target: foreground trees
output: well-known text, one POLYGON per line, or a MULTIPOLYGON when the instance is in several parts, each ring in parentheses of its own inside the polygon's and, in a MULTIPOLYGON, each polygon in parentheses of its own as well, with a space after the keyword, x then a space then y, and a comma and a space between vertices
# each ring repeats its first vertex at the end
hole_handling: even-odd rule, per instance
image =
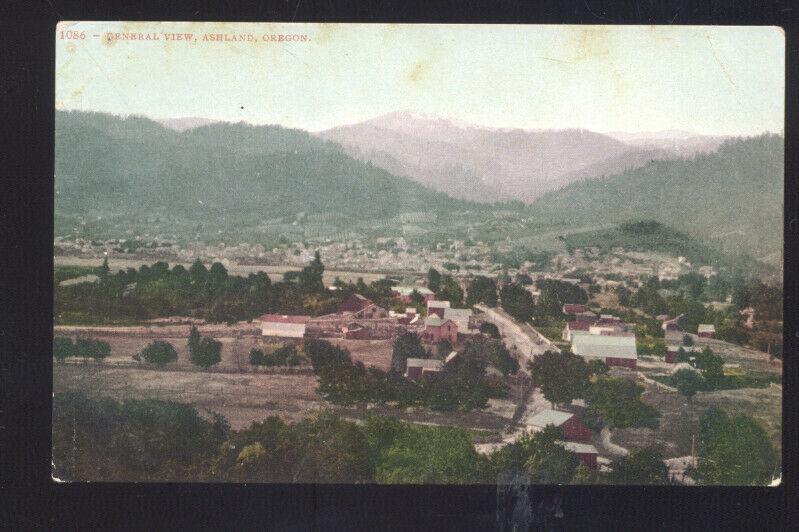
POLYGON ((579 356, 567 351, 562 352, 548 351, 533 358, 528 364, 534 384, 540 387, 545 398, 554 404, 569 404, 573 399, 582 398, 589 382, 590 370, 583 357, 579 356))
POLYGON ((196 327, 192 325, 188 341, 189 356, 192 363, 205 369, 207 369, 221 361, 221 342, 209 337, 201 337, 196 327))
POLYGON ((614 461, 612 471, 609 475, 609 479, 613 484, 628 485, 664 485, 669 483, 669 474, 668 469, 663 460, 663 456, 657 451, 650 449, 634 449, 626 456, 614 461))
POLYGON ((753 418, 747 415, 738 415, 731 417, 725 412, 713 407, 705 413, 701 421, 701 429, 699 445, 697 479, 704 484, 729 485, 766 485, 778 466, 778 457, 765 431, 753 418))
POLYGON ((176 362, 178 359, 178 354, 173 345, 165 341, 155 340, 149 344, 140 352, 139 356, 147 362, 159 365, 164 365, 171 362, 176 362))

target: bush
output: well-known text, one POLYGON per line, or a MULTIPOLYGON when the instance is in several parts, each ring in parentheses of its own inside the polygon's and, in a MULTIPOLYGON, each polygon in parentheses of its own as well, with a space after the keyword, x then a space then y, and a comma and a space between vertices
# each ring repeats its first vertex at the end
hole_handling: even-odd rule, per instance
POLYGON ((159 365, 164 365, 170 362, 176 362, 178 359, 178 355, 174 347, 170 343, 159 340, 155 340, 144 348, 140 354, 140 358, 143 358, 147 362, 159 365))
POLYGON ((588 387, 585 397, 588 404, 586 412, 586 417, 606 424, 613 428, 643 427, 658 428, 660 413, 653 407, 645 404, 639 399, 645 388, 632 381, 622 378, 614 378, 602 377, 588 387))
POLYGON ((80 338, 75 341, 74 352, 74 356, 80 356, 84 358, 92 358, 98 361, 100 361, 110 355, 111 351, 110 345, 106 342, 94 339, 88 339, 80 338))
POLYGON ((491 322, 486 321, 481 324, 479 329, 480 333, 485 334, 492 338, 496 339, 500 339, 500 333, 497 325, 491 322))
POLYGON ((683 337, 683 345, 688 347, 693 346, 694 342, 692 336, 689 334, 685 334, 683 337))
POLYGON ((206 369, 220 362, 221 360, 221 342, 209 337, 200 338, 199 332, 196 327, 192 327, 188 342, 189 353, 191 362, 196 365, 206 369))
POLYGON ((696 371, 689 369, 681 369, 674 374, 671 378, 671 384, 678 389, 679 393, 684 396, 690 401, 693 396, 699 391, 706 389, 706 383, 704 378, 696 371))
POLYGON ((53 342, 53 355, 55 359, 62 362, 69 357, 75 356, 75 347, 72 339, 68 337, 54 337, 53 342))
POLYGON ((249 351, 249 363, 254 366, 264 365, 265 359, 264 353, 261 349, 253 348, 249 351))

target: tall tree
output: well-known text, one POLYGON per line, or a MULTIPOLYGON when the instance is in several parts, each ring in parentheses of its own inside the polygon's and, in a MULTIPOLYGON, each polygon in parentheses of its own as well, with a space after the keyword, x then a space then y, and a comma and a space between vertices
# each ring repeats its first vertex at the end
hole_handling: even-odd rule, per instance
POLYGON ((545 398, 554 404, 569 404, 574 399, 582 397, 589 381, 590 371, 585 361, 582 357, 567 351, 561 352, 548 351, 533 358, 528 364, 534 385, 540 387, 545 398))
POLYGON ((428 358, 427 353, 422 345, 419 336, 412 332, 407 332, 397 337, 393 345, 391 366, 391 370, 402 375, 405 371, 408 358, 428 358))
POLYGON ((764 485, 768 483, 777 466, 777 456, 769 438, 761 426, 749 415, 738 415, 731 418, 724 411, 714 408, 705 413, 701 421, 697 477, 702 484, 725 485, 764 485))
POLYGON ((495 307, 497 304, 497 291, 496 282, 492 279, 482 276, 476 276, 471 282, 468 289, 466 301, 466 306, 472 306, 478 303, 483 303, 490 307, 495 307))
POLYGON ((612 470, 608 478, 613 484, 624 485, 664 485, 669 483, 669 476, 668 469, 663 460, 663 456, 654 449, 633 449, 630 454, 614 461, 612 470))
POLYGON ((503 309, 515 319, 521 322, 529 322, 535 311, 535 306, 531 293, 521 286, 514 283, 504 285, 500 292, 501 304, 503 309))
POLYGON ((430 268, 428 272, 428 288, 434 293, 438 292, 440 286, 441 280, 441 276, 439 272, 434 268, 430 268))
POLYGON ((445 275, 441 280, 439 288, 436 292, 437 299, 450 302, 452 307, 456 308, 463 306, 463 290, 451 275, 445 275))

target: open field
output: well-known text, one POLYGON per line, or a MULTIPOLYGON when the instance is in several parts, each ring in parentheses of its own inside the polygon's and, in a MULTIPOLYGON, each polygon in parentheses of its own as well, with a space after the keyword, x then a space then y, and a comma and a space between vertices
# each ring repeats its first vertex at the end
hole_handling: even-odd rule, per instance
POLYGON ((202 413, 211 411, 221 413, 235 430, 246 427, 253 421, 260 420, 273 415, 292 421, 301 421, 314 411, 325 407, 326 403, 316 392, 317 382, 316 375, 234 374, 194 371, 162 371, 151 369, 117 368, 100 365, 55 364, 54 369, 54 392, 79 391, 95 398, 108 397, 120 400, 149 398, 174 401, 191 404, 202 413))

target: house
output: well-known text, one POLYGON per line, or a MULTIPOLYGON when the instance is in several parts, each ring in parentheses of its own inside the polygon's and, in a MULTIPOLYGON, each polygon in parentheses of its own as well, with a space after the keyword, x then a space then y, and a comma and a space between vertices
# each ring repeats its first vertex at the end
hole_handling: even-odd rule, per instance
MULTIPOLYGON (((457 326, 459 334, 470 334, 470 319, 473 314, 472 309, 461 309, 445 308, 444 310, 442 319, 447 320, 452 320, 457 326)), ((472 334, 478 331, 471 331, 472 334)))
POLYGON ((406 304, 412 304, 412 295, 414 291, 421 295, 424 303, 425 303, 434 298, 434 293, 429 289, 425 287, 405 286, 396 286, 391 288, 391 292, 402 302, 406 304))
POLYGON ((697 331, 698 336, 704 338, 715 338, 715 328, 713 324, 699 324, 697 331))
POLYGON ((566 412, 550 409, 546 409, 528 418, 528 424, 541 430, 547 426, 552 425, 560 428, 564 439, 580 441, 590 441, 592 436, 592 430, 583 424, 580 418, 571 412, 566 412))
POLYGON ((440 301, 431 299, 427 303, 427 308, 428 316, 435 314, 443 319, 444 315, 444 309, 450 308, 450 301, 440 301))
POLYGON ((678 352, 681 347, 686 353, 691 354, 700 351, 700 348, 696 347, 681 346, 675 345, 668 345, 665 357, 665 362, 670 363, 678 363, 678 352))
POLYGON ((582 465, 592 470, 596 470, 598 466, 597 461, 598 452, 593 445, 586 443, 573 442, 557 440, 555 443, 563 447, 568 451, 576 455, 582 465))
POLYGON ((264 314, 255 320, 260 324, 262 336, 281 338, 303 338, 306 331, 306 326, 309 320, 309 316, 293 315, 264 314))
POLYGON ((576 331, 588 332, 591 326, 590 322, 586 321, 575 320, 573 321, 567 322, 566 326, 563 331, 562 338, 564 341, 571 342, 572 338, 572 333, 576 331))
POLYGON ((631 368, 635 368, 637 364, 637 356, 636 339, 633 334, 617 335, 595 334, 581 332, 572 334, 572 352, 585 358, 598 358, 604 360, 607 365, 631 368))
POLYGON ((441 360, 435 359, 408 358, 406 362, 405 378, 417 379, 427 375, 439 372, 442 370, 444 364, 441 360))
POLYGON ((354 317, 362 319, 369 319, 380 318, 388 316, 388 312, 384 309, 376 305, 370 300, 359 294, 353 294, 339 306, 337 313, 340 314, 351 313, 354 317))
POLYGON ((565 314, 574 314, 574 315, 582 313, 588 312, 589 310, 587 306, 583 304, 564 304, 561 311, 565 314))
POLYGON ((681 314, 670 320, 664 320, 661 325, 662 329, 665 331, 681 331, 680 322, 684 316, 684 314, 681 314))
POLYGON ((427 316, 424 323, 425 327, 422 333, 421 338, 423 342, 432 344, 440 342, 442 340, 448 340, 452 346, 457 343, 458 335, 458 325, 453 321, 448 319, 446 320, 439 317, 435 314, 427 316))

